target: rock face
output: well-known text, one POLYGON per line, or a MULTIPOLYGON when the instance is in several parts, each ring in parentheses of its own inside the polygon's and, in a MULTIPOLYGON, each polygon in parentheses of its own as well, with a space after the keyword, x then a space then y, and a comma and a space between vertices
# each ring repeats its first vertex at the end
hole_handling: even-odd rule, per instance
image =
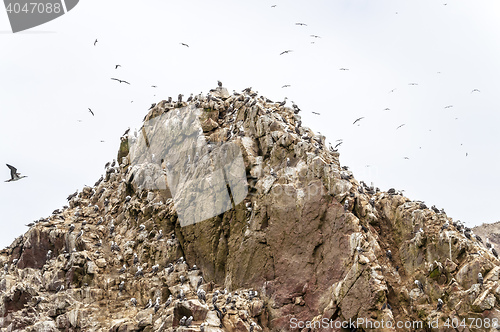
POLYGON ((493 252, 472 233, 437 209, 429 209, 422 203, 409 200, 393 189, 384 192, 357 182, 348 168, 340 166, 338 152, 325 146, 325 138, 302 126, 297 110, 279 105, 248 90, 239 96, 219 87, 206 96, 198 96, 188 103, 162 101, 149 111, 140 134, 123 137, 118 156, 119 165, 107 165, 105 174, 95 185, 69 197, 69 206, 38 222, 26 233, 1 252, 0 331, 201 331, 285 331, 289 330, 346 331, 356 327, 360 331, 455 331, 453 327, 461 324, 460 331, 493 331, 500 318, 500 268, 493 252), (204 165, 210 158, 215 165, 221 156, 235 161, 241 156, 245 183, 241 183, 236 163, 219 165, 224 171, 223 189, 230 193, 229 207, 219 206, 219 194, 207 195, 207 183, 217 182, 204 165), (185 131, 151 153, 154 140, 172 128, 187 128, 188 109, 197 111, 199 130, 185 131), (195 147, 189 154, 164 157, 162 148, 174 144, 182 151, 195 147), (205 211, 222 211, 203 221, 190 220, 205 211), (161 122, 151 123, 167 113, 170 127, 161 122), (182 164, 182 175, 171 171, 182 164), (484 276, 482 284, 478 281, 478 272, 484 276), (444 302, 438 310, 438 298, 444 302))

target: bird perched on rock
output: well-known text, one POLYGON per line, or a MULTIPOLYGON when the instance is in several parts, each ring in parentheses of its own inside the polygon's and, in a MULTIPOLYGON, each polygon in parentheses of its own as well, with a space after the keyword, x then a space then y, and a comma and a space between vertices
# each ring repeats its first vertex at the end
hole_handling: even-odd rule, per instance
POLYGON ((67 232, 71 233, 75 228, 75 225, 74 224, 70 224, 69 231, 67 232))
POLYGON ((218 80, 218 87, 222 88, 222 82, 218 80))
POLYGON ((122 291, 124 288, 124 281, 121 281, 120 285, 119 283, 119 291, 122 291))
POLYGON ((203 281, 203 277, 201 275, 200 278, 198 280, 197 284, 197 288, 198 288, 202 285, 203 281))
POLYGON ((144 275, 142 267, 139 266, 137 269, 137 272, 135 273, 135 277, 143 277, 144 275))
POLYGON ((145 225, 141 224, 139 227, 140 232, 141 231, 145 230, 146 226, 145 228, 145 225))
POLYGON ((197 294, 198 299, 201 301, 206 302, 206 292, 202 289, 198 289, 197 294))
POLYGON ((477 279, 478 277, 478 283, 481 285, 479 286, 483 286, 483 281, 484 281, 483 277, 481 273, 478 273, 477 279))
POLYGON ((159 240, 163 238, 163 234, 162 230, 159 230, 159 232, 157 236, 157 240, 159 240))
POLYGON ((154 308, 154 311, 156 314, 159 309, 160 307, 160 298, 158 297, 157 296, 154 308))
POLYGON ((250 327, 249 332, 253 332, 255 327, 257 324, 254 322, 253 321, 250 325, 250 327))
POLYGON ((159 268, 159 264, 155 264, 152 268, 152 273, 154 273, 158 272, 159 268))
POLYGON ((439 298, 438 301, 437 307, 437 311, 440 311, 442 308, 444 303, 443 302, 441 298, 439 298))
POLYGON ((387 250, 386 253, 386 257, 387 255, 388 259, 392 261, 392 255, 391 250, 387 250))
POLYGON ((179 280, 180 278, 181 285, 183 285, 186 280, 185 276, 184 275, 180 275, 179 280))
POLYGON ((132 254, 134 255, 133 264, 137 264, 139 261, 138 262, 138 257, 136 253, 132 254))
POLYGON ((418 280, 414 280, 416 281, 414 282, 423 293, 424 291, 423 284, 418 280))
POLYGON ((348 212, 349 210, 349 201, 350 200, 346 199, 343 206, 344 207, 344 211, 348 212))
POLYGON ((182 326, 184 326, 186 322, 187 318, 188 317, 184 316, 179 320, 179 325, 182 326))
POLYGON ((118 270, 119 274, 123 274, 126 270, 126 266, 125 263, 119 271, 118 270))
POLYGON ((48 250, 47 254, 46 255, 46 259, 49 260, 51 259, 52 250, 48 250))
POLYGON ((185 326, 188 327, 190 326, 193 320, 193 316, 190 316, 185 322, 185 326))
POLYGON ((172 303, 173 297, 174 296, 170 295, 165 304, 165 308, 166 308, 172 303))
POLYGON ((153 304, 152 305, 152 301, 150 298, 149 300, 145 307, 143 308, 146 309, 151 308, 153 304))
POLYGON ((131 298, 131 302, 133 306, 136 306, 137 305, 137 301, 136 298, 131 298))
POLYGON ((492 254, 497 258, 498 258, 498 255, 496 250, 494 250, 496 249, 492 247, 491 250, 492 254))

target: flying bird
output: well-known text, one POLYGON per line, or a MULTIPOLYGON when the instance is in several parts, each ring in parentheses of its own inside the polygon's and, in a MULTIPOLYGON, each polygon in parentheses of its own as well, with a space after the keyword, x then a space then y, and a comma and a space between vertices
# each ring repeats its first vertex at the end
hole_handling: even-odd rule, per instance
POLYGON ((89 112, 94 116, 94 115, 93 111, 89 108, 88 107, 89 112))
POLYGON ((353 125, 357 122, 365 118, 363 117, 361 117, 357 119, 353 122, 353 125))
POLYGON ((391 90, 390 89, 389 93, 395 92, 394 91, 398 88, 395 88, 391 90))
POLYGON ((157 86, 155 85, 150 86, 153 88, 157 88, 157 86))
POLYGON ((320 113, 316 112, 313 111, 312 113, 316 115, 320 115, 320 113))
POLYGON ((400 128, 406 124, 402 124, 400 125, 396 128, 396 130, 400 128))
POLYGON ((292 85, 285 84, 287 85, 283 85, 282 88, 290 87, 292 85))
POLYGON ((294 51, 292 50, 287 50, 282 52, 281 51, 280 55, 286 54, 294 51))
POLYGON ((115 80, 119 82, 120 83, 125 83, 130 85, 130 83, 126 81, 115 78, 110 78, 113 80, 115 80))
POLYGON ((335 149, 343 143, 343 141, 342 141, 338 143, 337 143, 334 148, 335 149))
POLYGON ((17 169, 15 167, 8 164, 6 164, 9 169, 10 169, 11 175, 11 179, 4 181, 7 182, 16 181, 26 177, 28 176, 21 176, 21 173, 17 173, 17 169))
POLYGON ((471 92, 471 93, 475 92, 479 92, 481 91, 477 89, 473 89, 471 92))
POLYGON ((118 69, 116 68, 121 67, 121 65, 117 64, 116 66, 115 64, 115 69, 118 69))
POLYGON ((341 68, 338 70, 346 71, 350 69, 347 68, 341 68))
POLYGON ((450 108, 454 107, 452 106, 454 105, 449 105, 444 107, 445 109, 450 108))
POLYGON ((97 38, 94 42, 94 47, 98 41, 97 38))
POLYGON ((189 48, 189 45, 184 43, 180 43, 181 45, 189 48))
POLYGON ((295 23, 295 25, 302 26, 307 26, 307 24, 303 23, 295 23))
POLYGON ((320 36, 316 35, 310 35, 311 37, 316 38, 322 38, 320 36))
POLYGON ((276 6, 277 5, 272 5, 271 8, 275 8, 276 6))
POLYGON ((410 85, 415 86, 419 84, 415 83, 410 83, 407 85, 410 85))

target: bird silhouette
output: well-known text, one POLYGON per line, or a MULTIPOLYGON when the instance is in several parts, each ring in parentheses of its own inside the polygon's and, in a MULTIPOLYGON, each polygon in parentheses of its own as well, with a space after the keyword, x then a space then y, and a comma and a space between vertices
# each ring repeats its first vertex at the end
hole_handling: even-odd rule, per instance
POLYGON ((365 118, 363 117, 361 117, 357 119, 353 122, 353 125, 357 122, 365 118))
POLYGON ((96 44, 98 41, 99 40, 95 39, 94 44, 95 47, 96 45, 96 44))
POLYGON ((119 82, 120 83, 125 83, 130 85, 130 83, 126 81, 115 78, 110 78, 113 80, 115 80, 119 82))
POLYGON ((179 43, 182 45, 189 48, 189 45, 184 43, 179 43))
POLYGON ((8 164, 6 164, 9 169, 10 169, 11 175, 11 179, 4 181, 6 182, 10 182, 19 180, 22 178, 28 177, 26 176, 21 176, 21 174, 17 172, 17 170, 15 167, 8 164))
POLYGON ((118 69, 116 68, 121 67, 121 65, 117 64, 116 66, 115 64, 115 69, 118 69))
POLYGON ((93 112, 89 107, 88 109, 89 111, 92 115, 93 116, 95 116, 93 112))
POLYGON ((292 50, 287 50, 282 52, 281 51, 280 55, 286 54, 294 51, 292 50))

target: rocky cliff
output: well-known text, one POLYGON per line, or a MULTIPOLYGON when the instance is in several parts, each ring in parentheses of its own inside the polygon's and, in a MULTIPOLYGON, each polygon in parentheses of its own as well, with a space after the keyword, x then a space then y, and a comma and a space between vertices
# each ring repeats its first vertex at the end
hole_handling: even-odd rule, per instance
POLYGON ((302 126, 297 106, 290 108, 258 95, 249 88, 239 95, 220 87, 207 94, 181 101, 163 100, 148 111, 142 130, 122 136, 117 162, 107 164, 104 174, 93 187, 86 187, 68 197, 68 206, 34 223, 26 233, 1 252, 0 331, 394 331, 494 331, 500 318, 500 269, 495 251, 471 230, 447 217, 443 211, 406 198, 394 189, 384 192, 356 180, 348 169, 340 165, 338 152, 325 145, 325 138, 302 126))

